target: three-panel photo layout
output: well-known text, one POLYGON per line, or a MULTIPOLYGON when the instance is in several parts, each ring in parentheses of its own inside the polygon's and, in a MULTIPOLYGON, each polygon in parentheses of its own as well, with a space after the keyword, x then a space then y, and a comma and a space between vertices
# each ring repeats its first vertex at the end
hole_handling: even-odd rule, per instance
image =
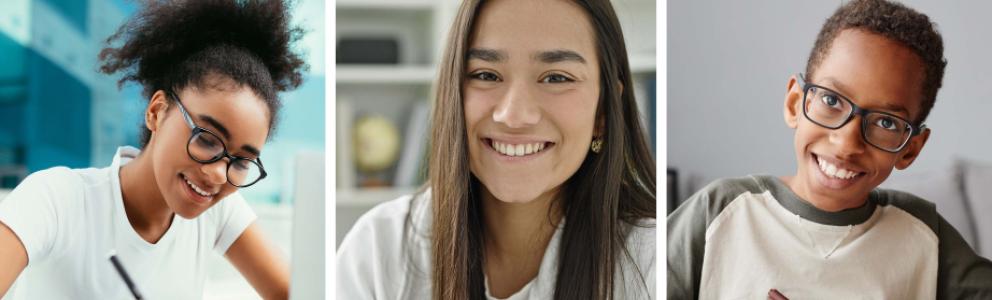
POLYGON ((542 299, 992 299, 992 129, 991 72, 992 4, 976 0, 941 2, 914 0, 763 1, 619 0, 7 0, 0 2, 0 300, 119 299, 350 299, 513 300, 542 299))

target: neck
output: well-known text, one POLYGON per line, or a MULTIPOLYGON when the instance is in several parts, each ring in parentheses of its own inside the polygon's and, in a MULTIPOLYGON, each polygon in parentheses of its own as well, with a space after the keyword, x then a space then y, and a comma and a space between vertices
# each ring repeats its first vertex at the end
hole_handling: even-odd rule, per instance
POLYGON ((142 238, 151 243, 157 242, 170 226, 174 213, 167 205, 156 182, 151 162, 147 154, 143 153, 120 168, 119 177, 124 207, 129 223, 142 238))
POLYGON ((828 212, 838 212, 848 209, 860 207, 866 203, 868 196, 866 195, 844 199, 838 199, 825 196, 814 195, 808 187, 806 182, 800 180, 798 176, 784 176, 780 178, 786 185, 792 191, 803 200, 820 210, 828 212))
POLYGON ((524 203, 508 203, 497 199, 485 190, 482 198, 484 215, 487 256, 494 258, 520 258, 536 256, 539 262, 545 250, 561 219, 561 215, 554 203, 555 192, 549 192, 532 201, 524 203))

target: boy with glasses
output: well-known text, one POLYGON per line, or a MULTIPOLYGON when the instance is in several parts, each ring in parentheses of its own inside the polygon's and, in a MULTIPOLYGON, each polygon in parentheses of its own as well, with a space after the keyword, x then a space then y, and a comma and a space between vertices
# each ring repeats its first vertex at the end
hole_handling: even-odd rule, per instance
POLYGON ((992 262, 978 256, 948 222, 937 213, 934 204, 904 192, 877 189, 894 168, 905 169, 917 158, 931 131, 923 124, 934 103, 946 65, 941 37, 934 29, 928 17, 902 5, 882 0, 849 1, 824 23, 810 56, 805 73, 790 77, 784 105, 785 123, 795 130, 796 175, 783 177, 759 176, 721 180, 708 185, 680 207, 668 218, 668 297, 676 299, 747 298, 839 299, 868 298, 875 299, 992 298, 992 262))

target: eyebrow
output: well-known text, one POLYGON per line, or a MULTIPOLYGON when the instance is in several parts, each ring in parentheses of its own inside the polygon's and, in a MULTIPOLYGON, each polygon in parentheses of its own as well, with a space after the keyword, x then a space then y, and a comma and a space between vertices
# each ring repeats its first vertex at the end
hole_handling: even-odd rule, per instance
MULTIPOLYGON (((533 59, 549 64, 563 62, 576 62, 586 64, 586 59, 576 51, 564 49, 554 49, 556 50, 543 51, 536 53, 533 57, 533 59)), ((487 62, 496 63, 506 61, 508 56, 505 51, 483 48, 473 48, 468 50, 466 57, 469 59, 479 59, 487 62)))
MULTIPOLYGON (((221 123, 217 120, 210 116, 201 114, 197 116, 202 120, 208 123, 213 127, 217 129, 225 138, 225 139, 230 140, 231 138, 229 130, 221 123)), ((260 156, 260 151, 256 147, 246 144, 241 146, 241 149, 255 156, 260 156)))
MULTIPOLYGON (((883 110, 891 113, 894 112, 900 112, 904 113, 907 118, 912 118, 908 110, 904 107, 892 104, 889 102, 882 100, 883 104, 880 106, 883 110)), ((822 79, 825 82, 839 90, 848 90, 845 85, 834 79, 830 77, 827 77, 822 79)), ((843 95, 846 98, 851 99, 849 96, 843 95)))
POLYGON ((560 49, 554 50, 541 52, 535 55, 536 59, 548 64, 562 62, 576 62, 585 64, 586 60, 580 54, 572 50, 560 49))
POLYGON ((493 63, 505 61, 507 57, 506 52, 492 49, 477 48, 473 48, 468 50, 466 58, 469 59, 479 59, 484 61, 493 63))

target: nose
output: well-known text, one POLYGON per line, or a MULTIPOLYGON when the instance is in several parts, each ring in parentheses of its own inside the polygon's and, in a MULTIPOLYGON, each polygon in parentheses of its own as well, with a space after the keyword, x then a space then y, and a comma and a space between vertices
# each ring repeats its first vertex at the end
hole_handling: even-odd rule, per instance
POLYGON ((861 133, 861 128, 862 124, 861 116, 856 116, 842 127, 831 131, 829 135, 829 139, 832 144, 836 146, 836 154, 842 158, 864 153, 866 145, 861 133))
POLYGON ((505 125, 510 128, 522 128, 535 125, 540 121, 541 117, 540 108, 530 88, 526 83, 521 82, 515 85, 511 85, 509 89, 496 106, 492 116, 494 121, 505 125))
POLYGON ((227 163, 225 159, 220 159, 220 160, 207 164, 201 164, 201 171, 204 175, 209 184, 215 185, 219 185, 223 184, 227 182, 227 163))

